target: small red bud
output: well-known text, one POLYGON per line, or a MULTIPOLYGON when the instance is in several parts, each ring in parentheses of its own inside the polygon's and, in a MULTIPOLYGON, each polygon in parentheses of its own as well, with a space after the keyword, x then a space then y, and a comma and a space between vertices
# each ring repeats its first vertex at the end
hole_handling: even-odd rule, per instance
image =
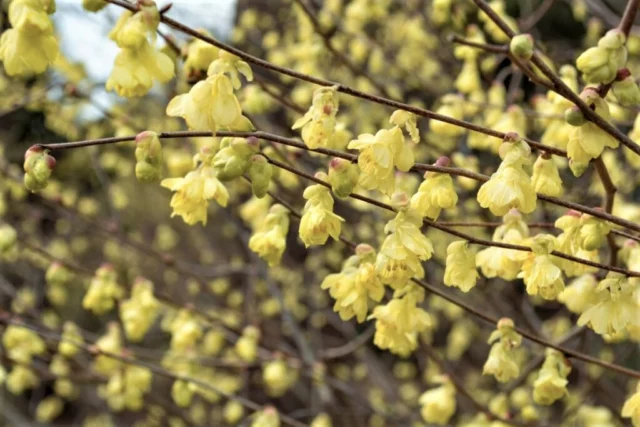
POLYGON ((53 156, 47 155, 45 159, 47 167, 51 170, 53 170, 54 169, 56 164, 56 160, 53 156))
POLYGON ((631 71, 627 68, 623 68, 619 70, 618 69, 616 76, 616 81, 622 81, 631 76, 631 71))
POLYGON ((451 165, 451 160, 449 157, 445 156, 440 156, 435 163, 436 166, 445 167, 447 167, 451 165))

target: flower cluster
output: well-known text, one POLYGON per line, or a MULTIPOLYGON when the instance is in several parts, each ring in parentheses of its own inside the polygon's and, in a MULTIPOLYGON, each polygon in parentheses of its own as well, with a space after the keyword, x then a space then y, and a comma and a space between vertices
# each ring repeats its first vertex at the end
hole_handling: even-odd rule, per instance
POLYGON ((406 356, 415 350, 418 344, 418 334, 426 331, 433 326, 433 320, 429 314, 417 305, 424 300, 424 290, 413 284, 408 284, 403 288, 395 291, 393 299, 386 304, 377 306, 369 317, 376 320, 375 326, 376 330, 374 338, 375 345, 382 349, 386 349, 395 354, 406 356))
POLYGON ((8 17, 12 28, 4 32, 0 38, 0 61, 3 61, 5 70, 8 75, 29 77, 35 74, 40 74, 46 71, 47 67, 54 63, 58 57, 59 51, 58 43, 54 34, 53 24, 49 16, 55 12, 56 6, 55 0, 13 0, 10 4, 8 10, 8 17))
POLYGON ((292 129, 298 129, 302 128, 302 138, 306 145, 311 149, 322 148, 339 149, 344 147, 338 146, 339 138, 334 138, 336 123, 336 116, 338 111, 339 103, 337 96, 336 87, 324 87, 315 90, 311 106, 304 116, 299 119, 293 124, 292 129))
MULTIPOLYGON (((339 239, 341 228, 341 224, 345 220, 332 212, 333 208, 334 202, 329 189, 323 185, 318 184, 307 187, 302 195, 307 201, 304 207, 302 217, 300 221, 299 235, 306 247, 313 245, 324 245, 330 235, 335 240, 339 239)), ((315 176, 326 182, 326 174, 320 173, 315 176)))
POLYGON ((483 375, 493 375, 498 382, 507 382, 519 376, 520 368, 513 355, 515 349, 521 345, 522 340, 522 336, 515 331, 513 320, 506 318, 502 318, 497 325, 497 329, 493 331, 488 341, 489 345, 493 343, 487 360, 483 368, 483 375))
POLYGON ((121 299, 124 295, 124 289, 118 283, 117 274, 112 265, 106 264, 96 270, 95 274, 91 281, 89 288, 86 293, 82 302, 83 308, 89 310, 98 315, 105 314, 114 308, 117 300, 121 299))
POLYGON ((134 342, 142 340, 156 319, 159 309, 159 303, 153 295, 153 285, 149 280, 142 278, 138 278, 132 288, 130 299, 124 300, 120 305, 120 313, 125 333, 128 339, 134 342))
POLYGON ((529 165, 530 147, 516 134, 508 134, 500 147, 500 156, 502 161, 498 169, 485 184, 480 187, 477 196, 478 203, 484 208, 489 208, 492 213, 497 216, 504 216, 511 208, 516 208, 524 213, 529 213, 535 210, 537 197, 529 175, 524 168, 529 165))
POLYGON ((369 308, 370 301, 380 302, 384 294, 384 286, 378 277, 375 268, 375 251, 370 245, 360 244, 356 249, 356 254, 346 260, 340 273, 327 275, 321 285, 321 289, 328 289, 331 296, 335 299, 334 310, 340 315, 341 319, 346 320, 356 317, 358 322, 363 322, 366 318, 369 308))
POLYGON ((422 223, 420 215, 409 207, 405 194, 398 195, 400 209, 396 217, 386 224, 384 230, 387 235, 376 258, 376 270, 382 282, 397 290, 402 289, 412 277, 424 278, 424 270, 420 262, 430 259, 434 250, 432 243, 420 230, 422 223))
POLYGON ((164 53, 155 49, 152 44, 155 40, 156 31, 159 23, 159 14, 155 2, 147 0, 140 2, 140 9, 135 13, 128 11, 124 12, 108 36, 117 44, 120 50, 115 59, 113 69, 106 83, 106 90, 115 90, 121 97, 138 97, 147 94, 156 80, 162 83, 168 82, 175 75, 175 66, 171 58, 164 53))
POLYGON ((262 258, 271 266, 279 264, 282 256, 286 247, 286 238, 288 233, 290 221, 287 208, 279 204, 274 204, 269 210, 269 212, 261 225, 255 231, 249 241, 249 248, 256 253, 262 258))

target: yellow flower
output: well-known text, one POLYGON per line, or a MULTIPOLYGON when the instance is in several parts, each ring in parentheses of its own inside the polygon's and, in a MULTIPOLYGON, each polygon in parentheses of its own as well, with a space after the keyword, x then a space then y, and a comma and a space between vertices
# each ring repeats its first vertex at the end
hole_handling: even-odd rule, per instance
MULTIPOLYGON (((505 280, 512 280, 516 278, 521 269, 522 263, 526 257, 526 253, 511 249, 507 249, 496 247, 489 247, 477 253, 476 259, 476 263, 480 268, 483 274, 488 278, 499 277, 505 280)), ((497 228, 493 234, 492 241, 513 244, 521 244, 529 237, 529 230, 518 210, 513 210, 503 217, 504 224, 497 228)))
POLYGON ((339 104, 337 96, 336 87, 323 87, 315 90, 312 101, 312 105, 305 115, 296 121, 292 127, 293 130, 302 128, 302 136, 303 140, 308 147, 312 149, 321 148, 337 148, 334 143, 334 134, 336 126, 336 116, 339 108, 339 104))
POLYGON ((117 282, 117 275, 112 266, 107 263, 96 270, 95 276, 92 278, 90 286, 82 301, 83 308, 89 310, 98 315, 103 314, 113 309, 117 300, 121 299, 124 295, 124 290, 117 282))
POLYGON ((58 44, 53 31, 53 25, 48 15, 55 11, 55 2, 43 0, 13 0, 9 6, 9 21, 13 28, 4 32, 0 38, 0 60, 4 62, 5 71, 10 76, 29 76, 42 73, 57 59, 59 52, 58 44))
POLYGON ((114 67, 106 83, 106 89, 110 91, 115 90, 120 96, 129 97, 137 97, 145 95, 152 87, 155 80, 164 83, 170 80, 174 75, 174 65, 170 58, 165 54, 154 49, 146 40, 140 47, 135 49, 127 48, 122 48, 114 60, 114 67))
MULTIPOLYGON (((463 97, 456 95, 449 94, 442 97, 441 104, 442 104, 436 111, 438 114, 447 116, 453 119, 464 120, 463 97)), ((453 137, 462 135, 465 131, 465 129, 446 122, 434 120, 429 120, 429 129, 435 134, 441 136, 453 137)))
POLYGON ((543 298, 549 300, 554 300, 564 288, 561 269, 555 265, 550 254, 553 250, 555 245, 555 237, 548 235, 538 235, 533 238, 531 244, 532 252, 523 263, 521 272, 518 277, 523 278, 526 286, 527 293, 531 295, 539 295, 543 298))
POLYGON ((556 164, 552 158, 546 158, 542 154, 535 162, 533 167, 532 184, 536 192, 547 196, 556 197, 562 195, 563 191, 562 182, 556 164))
POLYGON ((402 356, 408 356, 417 346, 417 335, 433 326, 433 320, 429 314, 416 305, 424 300, 424 290, 412 284, 408 284, 405 288, 395 293, 393 299, 385 305, 377 306, 369 318, 376 319, 375 328, 374 344, 382 349, 387 349, 393 353, 402 356))
POLYGON ((320 245, 325 244, 330 235, 335 241, 339 239, 341 228, 341 223, 345 220, 332 212, 334 203, 330 190, 326 187, 318 184, 306 188, 302 196, 308 200, 304 207, 299 230, 300 236, 306 247, 313 245, 320 245))
POLYGON ((461 93, 468 94, 475 92, 481 89, 482 87, 476 58, 472 58, 464 60, 462 68, 454 84, 456 89, 461 93))
POLYGON ((636 392, 629 397, 625 402, 621 411, 622 417, 627 418, 631 418, 634 427, 640 426, 640 383, 636 388, 636 392))
POLYGON ((587 325, 597 333, 601 335, 610 335, 618 333, 625 330, 630 326, 635 327, 640 326, 640 317, 638 313, 640 309, 638 302, 633 296, 635 290, 635 286, 629 282, 628 278, 619 273, 609 272, 606 278, 599 283, 596 289, 595 302, 585 310, 580 317, 577 322, 579 326, 587 325))
POLYGON ((33 331, 24 327, 16 325, 9 325, 4 332, 2 339, 2 344, 6 352, 7 357, 19 364, 31 364, 33 357, 43 354, 46 350, 45 342, 33 331))
MULTIPOLYGON (((455 207, 458 201, 458 197, 453 186, 453 181, 450 175, 445 173, 427 172, 424 176, 425 180, 421 184, 416 194, 411 197, 411 208, 424 217, 427 217, 433 220, 437 219, 442 209, 449 209, 455 207)), ((448 166, 450 160, 445 157, 445 160, 439 159, 436 163, 437 166, 448 166)))
POLYGON ((388 222, 385 227, 385 232, 389 234, 383 243, 376 260, 376 269, 383 283, 388 284, 396 289, 402 288, 410 278, 415 277, 421 278, 425 274, 420 262, 430 259, 433 252, 433 246, 430 240, 421 232, 420 228, 422 221, 418 214, 405 208, 400 210, 395 219, 388 222))
POLYGON ((377 189, 390 197, 395 188, 395 182, 394 167, 399 159, 399 155, 403 154, 404 142, 401 130, 397 126, 390 130, 384 129, 377 132, 375 136, 370 134, 360 134, 357 140, 352 140, 348 145, 348 149, 356 149, 360 151, 358 158, 358 164, 362 173, 360 176, 360 185, 364 188, 370 190, 377 189))
POLYGON ((213 167, 205 165, 201 165, 197 170, 189 172, 184 178, 172 178, 164 179, 160 185, 175 192, 171 200, 171 206, 173 210, 171 217, 178 215, 182 217, 186 224, 193 225, 201 221, 205 226, 207 222, 207 215, 208 201, 214 199, 221 207, 226 207, 229 198, 229 194, 226 188, 216 177, 215 171, 213 167))
POLYGON ((442 385, 436 388, 424 392, 419 398, 418 402, 421 406, 421 414, 423 419, 426 423, 442 425, 448 424, 456 409, 455 388, 451 382, 447 377, 442 377, 438 380, 442 385))
MULTIPOLYGON (((580 244, 580 230, 581 218, 580 213, 570 210, 567 214, 559 218, 555 223, 555 227, 564 230, 556 239, 556 249, 560 252, 596 262, 600 261, 599 260, 598 250, 589 251, 582 248, 580 244)), ((593 267, 560 258, 556 258, 557 265, 562 268, 566 275, 570 277, 594 272, 598 270, 593 267)))
POLYGON ((229 78, 223 74, 215 74, 193 86, 189 93, 176 96, 169 103, 166 110, 167 115, 174 117, 183 117, 190 129, 199 130, 211 129, 214 133, 220 126, 234 130, 240 127, 243 117, 240 105, 233 91, 233 87, 229 78))
MULTIPOLYGON (((220 50, 216 47, 200 39, 195 38, 186 46, 187 54, 184 63, 184 70, 187 76, 192 76, 198 72, 204 72, 204 70, 208 70, 209 66, 218 56, 220 50)), ((199 32, 204 35, 211 36, 205 29, 198 29, 199 32)))
POLYGON ((53 64, 57 58, 59 53, 58 42, 53 34, 27 34, 15 29, 9 29, 0 36, 0 61, 4 61, 4 66, 6 73, 10 76, 29 76, 33 74, 40 74, 44 72, 50 64, 53 64))
MULTIPOLYGON (((567 146, 567 154, 570 160, 570 167, 575 176, 581 176, 586 169, 590 161, 600 156, 606 147, 616 149, 619 145, 619 141, 601 129, 594 123, 588 121, 580 126, 572 128, 567 146)), ((602 117, 607 122, 611 121, 611 116, 608 104, 604 99, 602 99, 594 88, 586 88, 581 95, 587 104, 594 108, 596 113, 602 117)))
POLYGON ((229 52, 223 50, 219 50, 219 58, 212 62, 208 68, 207 74, 210 76, 217 74, 224 73, 228 74, 233 84, 233 88, 237 90, 241 87, 241 82, 239 76, 241 73, 250 83, 253 79, 253 73, 248 63, 242 60, 238 57, 229 52))
POLYGON ((547 349, 545 361, 533 386, 533 398, 536 403, 540 405, 550 405, 557 400, 560 399, 568 394, 567 388, 568 382, 567 377, 571 370, 570 364, 561 353, 553 349, 547 349))
POLYGON ((626 41, 626 37, 622 31, 617 28, 606 33, 598 42, 598 46, 591 48, 584 52, 577 58, 576 63, 577 68, 583 73, 584 80, 588 83, 601 83, 605 84, 610 83, 615 79, 617 71, 625 66, 627 58, 627 51, 625 45, 626 41))
POLYGON ((273 266, 278 265, 286 247, 286 238, 289 228, 289 221, 288 210, 283 206, 279 204, 275 204, 270 208, 269 213, 257 230, 251 237, 249 241, 249 248, 268 262, 269 266, 273 266))
POLYGON ((558 296, 558 301, 562 302, 572 313, 580 314, 584 312, 589 306, 593 305, 597 302, 595 288, 596 290, 597 282, 595 276, 591 274, 585 274, 574 279, 558 296))
POLYGON ((530 150, 527 144, 519 139, 515 142, 504 142, 500 149, 502 162, 497 172, 493 174, 489 180, 480 187, 477 196, 478 203, 484 208, 489 208, 494 215, 503 216, 512 208, 516 208, 525 213, 529 213, 535 210, 537 197, 529 176, 522 167, 529 162, 527 158, 530 150))
POLYGON ((418 144, 420 140, 419 130, 417 126, 417 117, 415 114, 402 110, 397 110, 392 113, 389 121, 390 123, 400 127, 404 126, 410 137, 413 143, 418 144))
POLYGON ((493 344, 486 362, 483 367, 483 375, 493 375, 498 382, 507 382, 519 376, 520 368, 518 364, 514 359, 513 350, 521 345, 522 337, 514 329, 514 324, 512 320, 504 318, 499 321, 496 329, 491 335, 488 342, 493 344))
POLYGON ((476 255, 468 249, 468 241, 455 241, 448 246, 447 251, 446 266, 444 276, 444 285, 457 287, 464 292, 468 292, 475 286, 479 275, 476 269, 476 255))
POLYGON ((328 289, 331 296, 336 300, 334 309, 340 316, 342 320, 349 320, 355 316, 358 322, 363 322, 366 318, 369 306, 369 300, 379 302, 384 295, 384 286, 377 276, 373 262, 375 258, 375 251, 370 245, 360 244, 356 249, 356 255, 352 256, 345 262, 341 273, 328 275, 321 284, 321 289, 328 289))

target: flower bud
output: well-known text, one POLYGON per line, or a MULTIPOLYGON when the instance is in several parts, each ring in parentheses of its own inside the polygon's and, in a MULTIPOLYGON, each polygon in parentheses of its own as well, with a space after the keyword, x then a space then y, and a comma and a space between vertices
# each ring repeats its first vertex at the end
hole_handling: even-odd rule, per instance
POLYGON ((13 248, 17 241, 17 233, 15 229, 7 224, 3 224, 5 225, 0 226, 0 255, 9 251, 13 248))
POLYGON ((102 10, 105 6, 106 8, 107 2, 104 0, 82 0, 82 7, 86 10, 92 12, 96 12, 102 10))
POLYGON ((510 43, 510 52, 515 56, 520 59, 524 60, 528 60, 532 57, 534 50, 534 42, 532 36, 529 34, 520 34, 513 37, 510 43))
POLYGON ((25 151, 25 160, 23 166, 25 171, 24 182, 26 187, 33 192, 46 188, 48 181, 55 166, 56 162, 55 158, 47 154, 47 151, 38 146, 34 146, 25 151))
POLYGON ((253 193, 256 197, 261 198, 267 194, 273 172, 272 166, 263 155, 257 155, 252 156, 249 165, 248 174, 251 180, 252 189, 253 193))
POLYGON ((188 407, 190 404, 193 397, 194 392, 193 390, 186 381, 177 380, 172 384, 171 394, 173 401, 180 407, 188 407))
POLYGON ((337 158, 333 158, 329 164, 328 180, 331 185, 332 190, 335 195, 340 198, 347 198, 353 191, 358 182, 359 174, 359 170, 358 166, 345 159, 337 158))
POLYGON ((63 411, 64 403, 60 397, 56 396, 48 396, 41 401, 38 405, 36 409, 36 420, 40 423, 49 423, 56 419, 63 411))
POLYGON ((276 409, 271 406, 266 406, 262 411, 257 413, 250 427, 280 427, 280 420, 279 415, 276 409))
POLYGON ((232 400, 228 400, 223 409, 223 418, 226 423, 230 425, 235 425, 241 420, 244 415, 244 407, 238 401, 232 400))
POLYGON ((613 94, 621 105, 627 107, 634 107, 640 103, 640 90, 634 79, 628 69, 625 68, 618 71, 618 75, 616 81, 613 82, 612 87, 613 94))
POLYGON ((575 105, 565 110, 564 116, 566 122, 572 126, 578 127, 584 125, 587 121, 582 112, 578 107, 575 105))

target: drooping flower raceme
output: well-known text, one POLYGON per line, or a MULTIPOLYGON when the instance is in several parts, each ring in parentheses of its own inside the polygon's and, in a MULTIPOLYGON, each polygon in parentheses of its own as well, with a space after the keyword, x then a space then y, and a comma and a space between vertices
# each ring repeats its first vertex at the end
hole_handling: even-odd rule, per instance
POLYGON ((404 288, 396 291, 392 300, 385 305, 380 305, 375 308, 369 318, 376 319, 375 328, 374 344, 382 349, 387 349, 393 353, 402 356, 406 356, 416 349, 418 342, 418 334, 427 330, 433 326, 433 321, 428 313, 417 306, 424 300, 424 290, 413 284, 407 284, 404 288))
MULTIPOLYGON (((581 214, 575 211, 568 211, 566 214, 556 220, 555 227, 564 230, 556 239, 556 250, 563 253, 596 262, 599 260, 598 250, 585 250, 581 243, 588 240, 591 245, 591 240, 597 236, 586 232, 583 239, 580 238, 581 232, 581 225, 583 222, 581 214)), ((566 275, 570 277, 595 272, 596 268, 579 263, 561 258, 556 258, 557 265, 562 268, 566 275)), ((602 230, 598 227, 592 230, 602 230)), ((586 222, 591 223, 591 221, 586 222)))
MULTIPOLYGON (((590 121, 585 122, 572 128, 570 132, 567 148, 567 154, 570 160, 569 166, 575 176, 581 176, 587 168, 590 161, 599 157, 606 147, 614 149, 619 146, 619 141, 600 128, 599 126, 590 121)), ((587 87, 580 96, 590 106, 591 106, 600 117, 607 122, 611 121, 611 115, 607 101, 601 98, 595 88, 587 87)))
POLYGON ((530 147, 516 134, 508 134, 500 148, 500 156, 503 160, 498 169, 487 182, 480 187, 477 196, 479 204, 484 208, 489 208, 494 215, 503 216, 512 208, 516 208, 525 213, 530 213, 535 209, 537 197, 531 182, 531 178, 523 168, 529 164, 530 147))
POLYGON ((2 344, 8 357, 16 363, 21 364, 30 365, 34 356, 42 355, 46 350, 45 343, 36 332, 19 325, 8 325, 2 336, 2 344))
POLYGON ((629 281, 627 277, 619 273, 609 272, 606 278, 599 283, 596 289, 593 304, 588 307, 582 314, 577 322, 580 327, 586 325, 601 335, 613 335, 624 331, 629 327, 636 327, 640 326, 640 317, 638 313, 640 309, 638 302, 633 296, 635 289, 634 283, 629 281))
MULTIPOLYGON (((248 131, 253 130, 253 125, 242 113, 241 107, 234 91, 234 81, 238 80, 236 67, 230 66, 214 66, 215 61, 209 69, 207 78, 195 84, 188 93, 178 95, 171 100, 166 109, 167 115, 174 117, 182 117, 186 122, 188 127, 193 130, 210 130, 215 133, 220 128, 238 131, 248 131), (224 72, 229 73, 232 77, 227 76, 224 72)), ((252 78, 252 74, 241 66, 241 73, 252 78)))
POLYGON ((455 397, 456 393, 455 388, 448 377, 444 376, 437 377, 436 382, 442 384, 438 387, 424 392, 419 398, 418 402, 421 406, 421 414, 424 422, 441 425, 446 425, 455 412, 456 408, 456 402, 455 397))
POLYGON ((384 129, 377 132, 375 136, 370 134, 360 134, 358 139, 350 142, 347 148, 359 150, 358 162, 361 172, 359 184, 364 188, 370 190, 377 189, 390 197, 395 189, 395 167, 402 171, 408 171, 414 164, 413 152, 404 142, 402 131, 396 126, 390 130, 384 129))
POLYGON ((533 166, 532 183, 535 192, 548 196, 555 197, 562 195, 563 191, 562 183, 557 166, 553 159, 550 157, 548 158, 544 155, 540 155, 533 166))
POLYGON ((195 159, 201 161, 200 165, 194 170, 190 172, 183 178, 169 178, 162 180, 161 185, 175 192, 170 203, 173 210, 172 217, 179 214, 187 224, 191 225, 201 222, 206 226, 209 201, 214 200, 221 206, 226 207, 229 198, 229 194, 225 186, 221 183, 213 166, 214 155, 210 148, 204 148, 195 159))
POLYGON ((106 83, 106 90, 115 90, 120 96, 129 97, 137 97, 145 95, 151 88, 156 80, 162 83, 169 81, 175 75, 175 66, 172 60, 166 54, 155 49, 151 43, 155 41, 155 36, 159 21, 159 13, 154 2, 149 5, 141 4, 138 12, 134 13, 127 11, 123 12, 119 20, 109 36, 118 46, 121 50, 115 58, 114 67, 106 83))
POLYGON ((140 341, 152 325, 157 316, 159 308, 159 303, 153 294, 153 283, 148 280, 143 278, 138 278, 133 286, 130 299, 123 301, 120 305, 120 316, 128 339, 134 342, 140 341))
POLYGON ((279 204, 274 204, 270 209, 268 214, 263 222, 251 237, 249 241, 249 248, 256 253, 262 258, 271 266, 278 265, 286 247, 286 238, 289 228, 290 222, 287 209, 283 206, 279 204))
POLYGON ((302 138, 306 145, 311 149, 322 148, 337 148, 334 140, 334 136, 336 124, 336 117, 339 106, 336 87, 324 87, 316 89, 313 95, 312 105, 305 115, 296 121, 292 127, 293 130, 302 128, 302 138))
POLYGON ((380 302, 384 294, 384 286, 376 274, 375 265, 375 251, 370 245, 361 244, 356 247, 356 254, 346 260, 340 273, 327 275, 321 285, 321 289, 328 289, 330 294, 335 300, 334 309, 340 316, 345 321, 355 317, 358 322, 363 322, 366 318, 369 308, 370 301, 380 302))
MULTIPOLYGON (((330 235, 335 240, 339 239, 341 228, 341 223, 345 220, 332 212, 334 203, 330 189, 319 184, 307 187, 302 195, 307 201, 304 207, 299 230, 300 237, 307 248, 312 245, 324 245, 330 235)), ((326 174, 316 174, 316 177, 326 181, 326 174)))
POLYGON ((602 84, 610 83, 615 79, 617 71, 625 66, 627 60, 626 37, 622 30, 617 29, 608 31, 598 42, 598 45, 589 49, 584 52, 577 58, 576 63, 577 68, 583 73, 583 78, 587 83, 602 84))
POLYGON ((513 356, 513 350, 521 345, 522 340, 522 336, 514 330, 514 324, 512 320, 507 318, 502 318, 497 325, 497 329, 493 331, 488 341, 489 344, 493 343, 487 360, 483 368, 483 375, 493 375, 498 382, 507 382, 519 376, 520 368, 513 356))
POLYGON ((92 278, 90 286, 82 302, 84 308, 91 311, 96 314, 100 315, 109 311, 115 307, 115 302, 124 296, 124 289, 117 283, 117 275, 112 265, 106 264, 96 270, 95 276, 92 278))
POLYGON ((559 294, 557 299, 565 305, 570 312, 580 314, 584 312, 589 306, 593 305, 597 302, 596 289, 598 283, 595 276, 591 274, 585 274, 576 278, 559 294))
POLYGON ((425 276, 421 262, 430 259, 434 250, 431 242, 421 231, 422 220, 419 215, 405 204, 405 208, 401 208, 395 218, 387 223, 384 230, 387 235, 376 258, 376 270, 382 282, 389 285, 395 289, 400 289, 406 285, 407 281, 413 277, 421 278, 425 276))
MULTIPOLYGON (((458 200, 458 196, 453 186, 453 181, 450 175, 446 173, 432 172, 426 172, 424 176, 424 180, 419 187, 417 192, 411 197, 411 208, 423 216, 433 220, 437 219, 442 209, 449 209, 455 207, 458 200)), ((436 162, 436 166, 449 166, 450 160, 446 157, 441 157, 436 162)))
POLYGON ((48 66, 54 63, 59 54, 58 42, 55 38, 53 24, 48 15, 53 14, 56 8, 55 0, 14 0, 9 4, 8 17, 12 28, 4 32, 0 38, 0 59, 4 64, 4 69, 9 76, 22 76, 26 77, 45 72, 48 66))
POLYGON ((536 403, 540 405, 549 405, 568 394, 567 386, 568 382, 567 377, 571 371, 571 367, 568 361, 563 354, 556 350, 549 348, 546 351, 546 357, 533 386, 533 398, 536 403))
POLYGON ((448 286, 456 287, 465 292, 469 292, 476 284, 479 275, 476 269, 476 254, 469 249, 467 241, 455 241, 450 244, 447 249, 446 266, 444 276, 444 284, 448 286))
POLYGON ((529 253, 522 265, 522 272, 517 276, 523 278, 526 286, 527 293, 531 295, 539 295, 543 298, 549 300, 554 300, 564 288, 564 283, 562 277, 562 271, 554 262, 555 257, 550 255, 555 246, 555 240, 554 236, 541 234, 534 237, 531 241, 531 245, 532 253, 529 253))
MULTIPOLYGON (((491 246, 478 252, 476 258, 476 262, 484 276, 490 278, 499 277, 505 280, 512 280, 516 278, 521 269, 522 263, 526 257, 526 253, 520 251, 491 246)), ((522 244, 529 236, 529 230, 521 215, 517 210, 513 209, 508 214, 503 217, 504 224, 498 227, 493 234, 492 241, 513 244, 522 244)))
POLYGON ((622 409, 621 413, 622 417, 631 418, 634 427, 640 426, 640 382, 636 387, 635 393, 630 396, 625 402, 622 409))

